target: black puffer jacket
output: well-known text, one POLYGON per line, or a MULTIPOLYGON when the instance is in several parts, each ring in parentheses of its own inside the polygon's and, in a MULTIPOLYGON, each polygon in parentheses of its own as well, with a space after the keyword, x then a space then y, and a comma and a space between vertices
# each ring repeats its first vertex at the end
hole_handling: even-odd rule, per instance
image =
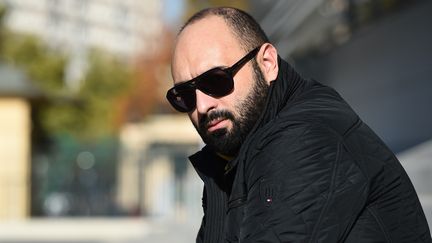
POLYGON ((225 161, 217 156, 207 147, 189 158, 205 184, 203 198, 204 216, 196 242, 212 243, 229 242, 426 242, 432 242, 427 223, 416 193, 406 173, 394 155, 368 126, 364 124, 344 100, 332 89, 316 82, 302 79, 286 62, 279 58, 279 77, 272 83, 265 111, 243 144, 237 157, 228 163, 226 171, 225 161))

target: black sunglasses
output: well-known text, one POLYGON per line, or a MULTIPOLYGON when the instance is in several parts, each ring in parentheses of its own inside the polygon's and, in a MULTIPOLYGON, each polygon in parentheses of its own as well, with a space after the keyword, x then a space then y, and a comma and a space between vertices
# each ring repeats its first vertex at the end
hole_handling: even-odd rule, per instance
POLYGON ((222 97, 232 93, 234 86, 234 75, 249 61, 258 53, 260 46, 254 49, 229 68, 223 68, 217 67, 209 70, 196 77, 189 81, 178 84, 167 91, 166 98, 175 109, 180 112, 189 112, 194 110, 196 105, 196 89, 197 89, 210 96, 215 97, 222 97))

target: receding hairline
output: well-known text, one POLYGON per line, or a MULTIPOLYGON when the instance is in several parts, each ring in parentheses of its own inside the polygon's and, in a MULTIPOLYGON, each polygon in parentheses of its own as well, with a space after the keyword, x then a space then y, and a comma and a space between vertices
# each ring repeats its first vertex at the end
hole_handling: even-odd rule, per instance
MULTIPOLYGON (((179 53, 183 53, 183 49, 187 46, 186 49, 194 45, 190 45, 190 42, 194 40, 191 39, 197 39, 196 37, 200 35, 207 35, 205 34, 207 24, 206 21, 211 21, 210 25, 216 24, 223 27, 223 33, 224 38, 218 39, 217 43, 224 42, 226 46, 226 42, 229 37, 229 42, 233 44, 238 50, 245 51, 240 41, 224 19, 220 16, 214 15, 208 15, 195 21, 189 24, 183 28, 181 32, 177 35, 172 52, 171 71, 173 75, 173 69, 175 61, 178 57, 179 53)), ((212 33, 208 33, 212 36, 213 38, 212 33)), ((220 33, 219 31, 216 33, 220 33)), ((216 38, 218 36, 214 36, 216 38)), ((212 42, 212 40, 209 41, 212 42)))
POLYGON ((210 14, 203 17, 204 18, 197 19, 192 22, 188 22, 188 24, 183 26, 180 30, 177 35, 177 39, 179 39, 183 34, 188 29, 196 25, 201 23, 199 22, 206 21, 212 18, 216 18, 222 21, 230 32, 235 36, 235 32, 233 30, 230 26, 228 22, 221 16, 210 14))
POLYGON ((217 17, 223 20, 229 30, 238 42, 241 47, 247 51, 253 48, 266 42, 269 42, 268 38, 264 32, 261 27, 257 22, 251 15, 244 11, 240 9, 229 7, 215 7, 211 8, 207 8, 200 11, 191 16, 180 29, 177 35, 177 40, 185 29, 191 25, 205 19, 207 19, 213 16, 217 17))
POLYGON ((195 18, 191 21, 187 21, 181 28, 177 35, 176 40, 177 43, 179 39, 180 39, 186 30, 203 21, 213 18, 213 17, 221 20, 225 25, 234 38, 240 43, 241 43, 241 40, 235 32, 235 31, 230 25, 228 21, 222 16, 215 14, 211 13, 207 13, 199 18, 195 18))

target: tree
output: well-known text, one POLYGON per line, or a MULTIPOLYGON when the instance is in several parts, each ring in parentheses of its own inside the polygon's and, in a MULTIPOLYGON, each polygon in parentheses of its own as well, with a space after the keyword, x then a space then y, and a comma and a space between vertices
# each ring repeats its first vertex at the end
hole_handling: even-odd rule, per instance
POLYGON ((129 122, 138 122, 144 120, 150 113, 167 113, 174 112, 173 110, 166 100, 165 95, 167 89, 172 86, 170 71, 171 51, 174 41, 173 34, 166 30, 164 30, 157 44, 157 51, 155 51, 151 54, 147 53, 141 53, 134 61, 132 70, 133 76, 133 82, 130 89, 123 96, 119 105, 119 117, 117 118, 118 124, 129 122))
POLYGON ((3 42, 5 34, 4 21, 5 16, 7 11, 6 6, 0 4, 0 53, 2 52, 3 42))
POLYGON ((46 93, 51 95, 60 91, 63 89, 63 78, 65 66, 67 62, 67 56, 63 54, 48 49, 40 40, 35 37, 30 35, 14 33, 10 31, 6 31, 2 51, 2 56, 6 62, 22 68, 27 74, 36 84, 40 88, 46 93))
POLYGON ((115 136, 117 125, 116 127, 115 119, 119 111, 117 105, 121 97, 124 96, 132 81, 132 71, 128 66, 109 54, 95 50, 90 54, 89 63, 89 68, 82 81, 82 85, 73 98, 73 102, 57 102, 48 107, 42 113, 41 120, 45 121, 45 126, 48 130, 53 131, 57 134, 69 134, 81 139, 88 140, 101 138, 115 136))
POLYGON ((8 31, 4 39, 1 55, 6 62, 22 68, 47 97, 46 101, 38 105, 37 121, 48 134, 48 136, 54 136, 69 135, 78 139, 94 139, 114 135, 115 129, 116 103, 130 85, 132 77, 130 68, 124 63, 112 56, 101 51, 93 51, 89 60, 89 69, 80 83, 84 85, 75 93, 67 89, 64 83, 64 76, 66 65, 68 61, 68 56, 62 52, 48 48, 42 41, 31 35, 19 34, 8 31))

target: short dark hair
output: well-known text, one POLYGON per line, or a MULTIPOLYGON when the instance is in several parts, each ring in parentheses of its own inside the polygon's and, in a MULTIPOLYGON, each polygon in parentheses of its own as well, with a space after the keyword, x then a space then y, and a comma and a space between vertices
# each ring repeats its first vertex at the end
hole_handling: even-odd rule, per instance
POLYGON ((244 11, 236 8, 228 7, 215 7, 213 8, 207 8, 200 11, 196 13, 186 21, 186 22, 180 30, 179 34, 188 26, 193 23, 212 15, 222 17, 229 27, 239 42, 241 47, 247 52, 269 41, 267 36, 255 19, 250 15, 244 11))

